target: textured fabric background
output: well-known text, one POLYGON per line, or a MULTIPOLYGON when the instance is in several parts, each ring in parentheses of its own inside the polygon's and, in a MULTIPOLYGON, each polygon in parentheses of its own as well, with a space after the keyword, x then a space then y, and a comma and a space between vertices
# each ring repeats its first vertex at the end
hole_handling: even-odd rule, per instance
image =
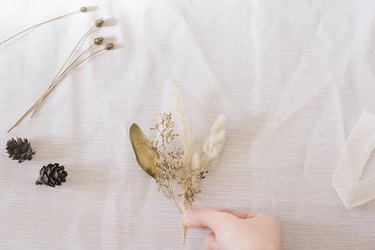
MULTIPOLYGON (((98 7, 97 11, 72 16, 37 29, 0 49, 0 141, 3 146, 11 136, 28 137, 37 152, 33 160, 20 164, 8 159, 4 147, 0 156, 0 249, 182 249, 180 215, 172 203, 157 192, 157 184, 138 168, 128 138, 128 129, 134 121, 144 128, 152 126, 162 111, 175 112, 171 95, 172 87, 177 84, 194 132, 196 146, 202 145, 216 116, 222 112, 228 117, 227 142, 217 167, 209 173, 195 206, 225 207, 270 212, 282 221, 285 249, 375 249, 375 201, 349 211, 344 208, 331 185, 331 179, 345 140, 363 109, 375 114, 375 1, 307 1, 212 0, 208 1, 183 0, 69 1, 18 0, 14 1, 1 0, 0 19, 0 40, 36 23, 74 10, 85 4, 98 7), (34 118, 28 119, 8 135, 6 131, 43 92, 78 40, 91 26, 95 18, 110 19, 110 25, 91 37, 101 34, 119 42, 116 50, 99 55, 75 71, 52 93, 34 118), (50 162, 58 162, 66 166, 69 173, 67 181, 63 186, 54 188, 34 185, 39 169, 50 162)), ((185 249, 202 249, 207 230, 189 230, 185 249)), ((370 159, 365 175, 375 175, 375 160, 370 159)))

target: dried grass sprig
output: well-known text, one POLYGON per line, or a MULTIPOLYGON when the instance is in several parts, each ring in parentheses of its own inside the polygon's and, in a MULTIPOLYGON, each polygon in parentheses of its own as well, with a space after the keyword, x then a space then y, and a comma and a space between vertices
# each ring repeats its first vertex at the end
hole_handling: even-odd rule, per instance
POLYGON ((52 19, 50 19, 34 25, 23 30, 0 42, 0 46, 14 38, 28 31, 36 28, 44 24, 46 24, 63 18, 77 13, 84 13, 88 11, 88 9, 86 6, 82 6, 78 11, 74 11, 57 17, 52 19))

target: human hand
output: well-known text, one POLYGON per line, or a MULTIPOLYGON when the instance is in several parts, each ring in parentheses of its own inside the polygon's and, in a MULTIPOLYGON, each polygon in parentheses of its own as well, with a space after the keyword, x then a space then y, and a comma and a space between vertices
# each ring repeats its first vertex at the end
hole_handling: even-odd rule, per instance
POLYGON ((212 230, 207 236, 205 242, 206 249, 211 250, 282 250, 281 229, 280 224, 273 216, 265 214, 233 210, 218 210, 207 208, 203 208, 201 209, 190 209, 186 211, 183 216, 183 222, 187 227, 198 228, 209 228, 212 230))

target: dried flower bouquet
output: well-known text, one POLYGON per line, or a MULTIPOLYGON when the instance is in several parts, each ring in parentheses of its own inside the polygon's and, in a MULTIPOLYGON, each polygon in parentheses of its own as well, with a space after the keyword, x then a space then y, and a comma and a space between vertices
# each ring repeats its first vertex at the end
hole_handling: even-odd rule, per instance
MULTIPOLYGON (((175 104, 179 120, 179 132, 175 133, 175 124, 170 113, 164 113, 160 114, 160 120, 151 129, 157 131, 159 139, 152 141, 148 140, 138 125, 134 123, 130 129, 130 138, 137 161, 140 167, 147 173, 156 180, 159 188, 165 196, 173 201, 181 214, 187 209, 192 207, 196 195, 200 193, 200 189, 199 184, 205 177, 212 165, 218 157, 224 145, 225 139, 225 125, 226 119, 222 114, 217 118, 213 125, 209 136, 206 140, 203 147, 203 152, 201 155, 194 146, 191 126, 187 121, 186 115, 182 105, 180 97, 176 90, 174 93, 175 104), (181 146, 175 144, 175 138, 179 139, 181 146)), ((186 229, 184 226, 184 241, 186 236, 186 229)))

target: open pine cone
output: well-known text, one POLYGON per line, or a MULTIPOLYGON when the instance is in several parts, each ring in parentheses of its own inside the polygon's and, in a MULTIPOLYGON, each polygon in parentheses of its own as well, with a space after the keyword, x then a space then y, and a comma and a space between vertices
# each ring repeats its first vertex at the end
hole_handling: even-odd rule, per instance
POLYGON ((26 160, 30 160, 32 159, 32 155, 36 152, 32 150, 30 142, 25 138, 15 138, 17 139, 12 138, 10 139, 9 139, 6 145, 6 149, 8 154, 9 154, 9 158, 11 158, 14 160, 18 160, 19 162, 20 163, 26 160))
POLYGON ((41 185, 44 184, 52 187, 59 186, 64 182, 66 181, 67 172, 64 170, 64 166, 61 166, 57 163, 53 164, 51 163, 46 166, 43 166, 41 170, 40 171, 40 176, 36 182, 37 185, 41 185))

